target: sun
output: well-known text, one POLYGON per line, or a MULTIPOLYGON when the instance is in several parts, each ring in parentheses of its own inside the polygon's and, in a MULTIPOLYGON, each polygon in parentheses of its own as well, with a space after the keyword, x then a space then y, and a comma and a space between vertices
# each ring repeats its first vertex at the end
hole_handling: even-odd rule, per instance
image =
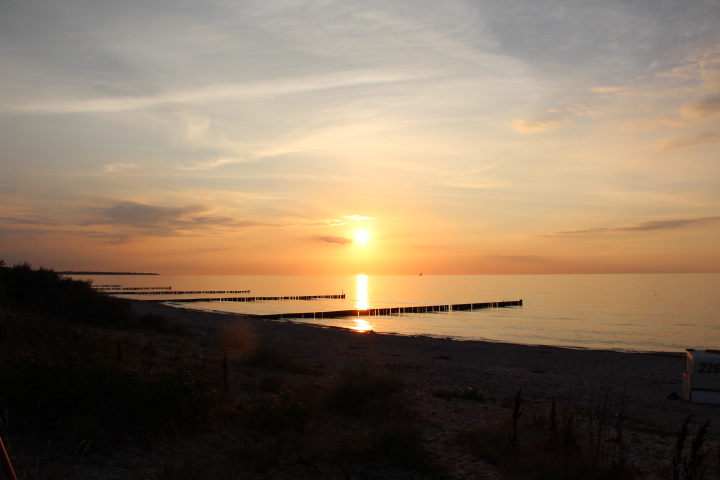
POLYGON ((369 231, 365 230, 357 230, 353 235, 355 243, 362 244, 363 244, 367 243, 370 237, 369 231))

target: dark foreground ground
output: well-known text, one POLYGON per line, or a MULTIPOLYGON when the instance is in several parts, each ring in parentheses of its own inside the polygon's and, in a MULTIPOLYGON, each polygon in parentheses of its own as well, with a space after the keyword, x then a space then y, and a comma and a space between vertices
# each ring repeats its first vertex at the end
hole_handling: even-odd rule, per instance
MULTIPOLYGON (((261 345, 269 345, 301 364, 311 366, 313 373, 294 373, 286 369, 279 375, 289 383, 330 384, 347 371, 362 369, 396 378, 410 385, 408 399, 419 416, 425 445, 452 478, 494 478, 509 470, 502 459, 482 459, 457 443, 467 432, 497 431, 510 436, 516 395, 520 389, 523 412, 517 424, 527 425, 528 433, 517 433, 519 445, 525 436, 533 436, 532 427, 550 428, 549 416, 554 401, 558 428, 573 415, 579 438, 589 436, 587 423, 603 424, 617 436, 617 418, 622 420, 619 442, 626 448, 627 463, 637 467, 633 472, 636 477, 668 477, 668 466, 675 451, 678 429, 691 414, 689 429, 691 437, 705 421, 711 420, 706 444, 717 442, 720 425, 720 406, 693 404, 680 400, 685 359, 683 352, 676 355, 635 354, 468 341, 455 341, 425 337, 409 337, 356 332, 340 329, 173 309, 155 304, 136 302, 136 308, 145 311, 161 311, 195 330, 204 338, 218 337, 230 357, 261 345)), ((241 369, 230 371, 230 384, 240 388, 247 373, 241 369)), ((717 454, 708 453, 708 478, 714 478, 717 454)), ((222 351, 219 345, 213 352, 217 363, 222 351)))
MULTIPOLYGON (((11 455, 22 478, 135 479, 188 479, 233 478, 264 479, 464 478, 471 479, 527 478, 549 479, 600 478, 718 478, 720 406, 692 404, 680 399, 685 355, 636 354, 388 335, 177 309, 150 302, 132 301, 137 313, 162 315, 179 328, 157 331, 87 327, 87 331, 108 357, 147 379, 160 372, 191 371, 205 379, 214 391, 212 413, 193 429, 181 418, 151 434, 108 438, 78 427, 82 436, 59 435, 75 439, 73 444, 36 435, 6 412, 0 424, 0 431, 11 444, 11 455), (711 420, 701 448, 692 449, 693 438, 706 420, 711 420), (689 415, 688 438, 678 450, 678 431, 689 415)), ((181 400, 171 394, 163 401, 172 406, 181 400)))

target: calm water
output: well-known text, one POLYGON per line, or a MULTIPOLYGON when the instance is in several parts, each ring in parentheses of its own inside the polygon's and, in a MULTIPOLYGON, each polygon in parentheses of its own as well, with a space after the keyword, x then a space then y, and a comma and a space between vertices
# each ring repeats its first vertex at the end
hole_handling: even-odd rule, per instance
MULTIPOLYGON (((308 320, 295 320, 356 329, 412 335, 422 334, 433 336, 596 349, 639 351, 683 352, 685 348, 720 349, 720 274, 624 274, 620 275, 519 275, 497 276, 166 276, 96 276, 93 284, 119 284, 125 287, 171 286, 173 290, 251 290, 250 296, 278 296, 346 294, 346 300, 332 300, 247 302, 206 302, 186 304, 187 308, 238 313, 294 313, 402 306, 438 305, 523 299, 524 306, 480 311, 308 320)), ((152 297, 141 296, 132 298, 148 299, 152 297)))

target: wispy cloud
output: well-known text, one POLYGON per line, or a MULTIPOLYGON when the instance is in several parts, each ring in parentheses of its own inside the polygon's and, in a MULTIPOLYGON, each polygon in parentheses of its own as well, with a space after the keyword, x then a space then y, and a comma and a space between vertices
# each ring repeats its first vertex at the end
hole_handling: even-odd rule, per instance
POLYGON ((319 227, 336 226, 347 225, 345 221, 338 219, 328 218, 330 219, 309 220, 305 220, 298 222, 290 222, 293 224, 301 226, 314 227, 319 227))
POLYGON ((357 215, 350 215, 348 216, 343 216, 343 218, 345 218, 349 220, 357 221, 372 220, 375 218, 373 217, 357 215))
POLYGON ((144 235, 159 236, 175 236, 200 231, 204 234, 210 234, 212 229, 217 227, 234 228, 257 226, 266 226, 270 224, 245 220, 240 220, 228 217, 217 217, 205 215, 215 210, 213 206, 201 205, 190 205, 182 207, 165 207, 149 205, 133 202, 121 202, 110 206, 98 207, 92 210, 93 218, 82 223, 83 226, 98 225, 114 225, 130 227, 139 231, 144 235))
POLYGON ((460 178, 447 181, 446 185, 463 188, 484 189, 502 188, 508 186, 510 182, 492 176, 467 174, 460 178))
POLYGON ((178 167, 180 170, 195 171, 209 170, 221 166, 225 165, 255 161, 259 161, 260 157, 253 158, 249 156, 235 156, 231 157, 224 157, 198 162, 190 166, 182 166, 178 167))
POLYGON ((222 84, 216 84, 200 88, 171 91, 151 96, 115 97, 69 100, 49 100, 7 105, 2 106, 1 110, 34 113, 97 113, 147 109, 155 106, 171 104, 196 104, 233 99, 259 97, 271 97, 339 88, 400 82, 417 79, 416 75, 382 71, 351 71, 323 75, 258 82, 222 84))
POLYGON ((720 113, 720 94, 715 96, 712 96, 690 103, 683 108, 683 113, 690 116, 701 118, 709 117, 720 113))
POLYGON ((533 119, 515 119, 513 123, 516 130, 522 133, 532 133, 552 130, 579 118, 586 116, 590 112, 583 106, 577 106, 568 108, 558 108, 549 110, 537 118, 533 119))
POLYGON ((51 225, 55 225, 56 223, 50 220, 44 219, 31 219, 27 218, 5 217, 0 217, 0 222, 15 224, 24 225, 41 225, 46 226, 51 225))
POLYGON ((720 132, 704 132, 692 136, 667 142, 660 146, 660 150, 672 150, 679 149, 701 145, 707 145, 720 142, 720 132))
POLYGON ((592 92, 596 93, 600 93, 604 94, 617 92, 628 89, 626 88, 628 87, 616 86, 599 86, 601 87, 596 87, 591 90, 592 92))
POLYGON ((663 77, 678 77, 687 80, 701 80, 707 85, 717 87, 717 84, 720 79, 720 43, 717 43, 708 48, 706 47, 699 48, 690 52, 680 64, 669 71, 659 73, 658 76, 663 77))
POLYGON ((335 236, 321 236, 317 238, 323 242, 338 245, 348 245, 354 243, 353 240, 345 237, 335 236))
POLYGON ((595 228, 576 230, 555 232, 552 236, 578 235, 597 234, 612 232, 645 231, 677 228, 716 223, 720 222, 720 216, 714 216, 694 219, 658 220, 647 221, 635 223, 617 227, 595 228))
POLYGON ((106 164, 103 169, 103 173, 115 173, 121 171, 132 169, 137 169, 142 167, 138 164, 128 163, 112 163, 110 164, 106 164))

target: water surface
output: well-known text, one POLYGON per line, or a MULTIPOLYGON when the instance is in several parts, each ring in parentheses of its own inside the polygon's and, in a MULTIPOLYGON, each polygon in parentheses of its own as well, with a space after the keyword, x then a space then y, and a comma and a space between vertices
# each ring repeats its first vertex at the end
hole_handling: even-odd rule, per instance
MULTIPOLYGON (((171 286, 173 290, 251 290, 246 296, 280 296, 346 294, 345 300, 276 301, 262 302, 206 302, 185 304, 187 308, 238 313, 275 313, 310 312, 406 306, 439 305, 523 299, 524 306, 479 311, 382 316, 295 320, 356 329, 412 335, 422 335, 580 348, 638 351, 682 352, 686 348, 720 348, 720 274, 608 274, 598 275, 416 276, 96 276, 93 284, 120 284, 126 287, 171 286)), ((172 298, 167 295, 158 295, 151 298, 172 298)), ((151 296, 133 297, 147 300, 151 296)))

